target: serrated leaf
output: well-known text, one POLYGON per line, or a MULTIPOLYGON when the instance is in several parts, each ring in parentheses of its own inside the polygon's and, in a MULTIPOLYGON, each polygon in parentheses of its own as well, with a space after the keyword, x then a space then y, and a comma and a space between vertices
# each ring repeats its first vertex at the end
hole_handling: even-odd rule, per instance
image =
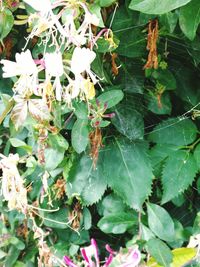
POLYGON ((102 167, 102 159, 103 158, 99 157, 97 165, 95 169, 94 170, 93 162, 90 157, 84 155, 74 163, 69 173, 69 176, 67 180, 67 193, 69 197, 72 197, 73 195, 77 195, 81 197, 83 204, 87 205, 91 205, 96 202, 99 201, 105 191, 107 184, 106 178, 103 172, 102 167))
POLYGON ((150 193, 151 189, 151 184, 153 176, 151 167, 147 152, 148 147, 146 142, 131 142, 127 139, 121 139, 116 139, 114 143, 106 148, 104 159, 104 172, 107 177, 108 183, 111 188, 130 206, 136 209, 142 209, 142 205, 147 197, 150 193))
POLYGON ((193 155, 192 155, 186 151, 180 151, 180 150, 172 153, 168 159, 167 158, 166 163, 163 170, 162 180, 163 190, 163 194, 162 203, 165 203, 177 196, 190 186, 191 184, 194 179, 197 172, 197 166, 195 161, 193 155))
POLYGON ((110 108, 116 105, 123 99, 124 95, 122 91, 120 90, 111 90, 103 93, 97 98, 101 104, 107 104, 107 108, 110 108))
POLYGON ((41 99, 30 99, 28 102, 28 106, 30 114, 37 120, 42 121, 47 121, 51 119, 51 118, 48 107, 45 102, 41 99))
POLYGON ((121 105, 114 110, 115 114, 115 116, 112 120, 112 122, 119 132, 126 136, 127 137, 131 140, 139 139, 143 139, 144 131, 144 124, 142 115, 132 107, 127 105, 121 105))
POLYGON ((11 113, 11 119, 16 129, 17 129, 21 126, 22 126, 25 121, 27 117, 28 110, 27 101, 20 101, 22 102, 18 102, 14 107, 11 113))
POLYGON ((11 11, 9 9, 5 8, 3 10, 3 7, 0 11, 0 40, 2 40, 8 35, 12 28, 14 24, 14 18, 11 11))
POLYGON ((83 152, 86 148, 88 144, 89 139, 88 122, 87 120, 77 119, 73 126, 71 135, 72 141, 72 145, 76 152, 79 153, 83 152))
POLYGON ((108 215, 101 218, 99 222, 98 221, 98 226, 101 230, 102 231, 106 233, 121 234, 125 232, 134 225, 137 225, 138 221, 138 216, 135 214, 131 214, 123 212, 120 212, 122 213, 108 215))
POLYGON ((161 239, 165 241, 169 241, 169 242, 174 240, 175 234, 174 224, 172 219, 169 214, 165 209, 160 206, 155 204, 150 203, 147 205, 148 217, 148 221, 149 227, 154 234, 161 239))
POLYGON ((132 0, 129 6, 130 9, 142 12, 148 14, 163 14, 180 7, 190 2, 192 0, 169 0, 165 1, 161 0, 132 0))
POLYGON ((187 145, 195 141, 197 134, 197 128, 196 126, 191 120, 187 119, 180 120, 179 118, 171 118, 157 125, 149 135, 149 140, 156 143, 165 144, 170 144, 178 146, 182 146, 187 145))
POLYGON ((184 6, 180 9, 179 22, 180 27, 184 34, 191 40, 192 40, 195 38, 196 32, 200 22, 200 1, 198 0, 193 0, 184 6))
POLYGON ((158 239, 154 238, 155 239, 150 239, 147 243, 147 248, 151 256, 154 257, 157 263, 161 264, 161 266, 168 267, 169 267, 171 262, 172 262, 173 256, 171 251, 167 245, 165 243, 158 239))

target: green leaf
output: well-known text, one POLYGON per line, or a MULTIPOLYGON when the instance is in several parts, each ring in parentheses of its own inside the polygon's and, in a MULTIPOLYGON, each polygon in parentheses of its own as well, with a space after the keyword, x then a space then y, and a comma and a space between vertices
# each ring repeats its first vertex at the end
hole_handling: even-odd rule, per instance
POLYGON ((187 119, 171 118, 165 121, 164 121, 156 126, 153 131, 149 134, 149 140, 156 143, 165 144, 170 144, 178 146, 182 146, 187 145, 195 141, 197 134, 197 127, 191 120, 187 119))
POLYGON ((46 148, 44 153, 45 157, 45 167, 47 171, 51 171, 55 169, 62 161, 64 157, 64 150, 58 149, 56 149, 49 147, 50 148, 46 148))
POLYGON ((200 144, 198 144, 195 149, 194 152, 194 157, 197 163, 198 169, 199 171, 200 169, 200 144))
POLYGON ((73 126, 71 135, 72 141, 72 145, 76 152, 79 153, 83 152, 86 148, 88 144, 89 139, 88 134, 89 136, 88 126, 88 122, 87 120, 77 119, 73 126))
POLYGON ((0 39, 1 41, 8 35, 12 28, 14 24, 14 18, 11 11, 9 9, 5 8, 3 10, 3 7, 0 11, 0 39))
POLYGON ((99 3, 101 7, 109 7, 110 6, 118 0, 100 0, 99 3))
POLYGON ((173 256, 171 251, 167 245, 165 243, 158 239, 154 238, 155 239, 150 239, 147 243, 147 248, 151 256, 155 258, 156 262, 160 264, 160 265, 165 267, 169 267, 171 262, 172 262, 173 256))
MULTIPOLYGON (((173 257, 173 261, 170 266, 171 267, 175 267, 186 266, 187 262, 189 264, 190 261, 195 257, 196 253, 196 249, 194 248, 177 248, 172 251, 173 257)), ((155 267, 162 267, 161 265, 157 264, 154 258, 149 258, 151 259, 147 262, 147 266, 150 267, 154 266, 155 267)))
POLYGON ((128 27, 127 29, 115 33, 120 41, 119 45, 116 51, 119 55, 125 56, 131 58, 138 58, 143 56, 146 50, 146 37, 142 31, 141 30, 141 29, 136 28, 131 29, 131 31, 128 27), (127 37, 128 35, 128 39, 127 37))
POLYGON ((162 94, 162 96, 160 98, 160 102, 158 101, 158 97, 155 95, 148 95, 146 98, 146 99, 148 102, 148 110, 152 111, 153 113, 162 115, 166 114, 170 115, 171 114, 172 106, 170 99, 169 93, 165 92, 167 93, 162 94))
POLYGON ((141 222, 141 226, 142 238, 143 240, 147 241, 155 237, 155 236, 151 230, 143 224, 141 222))
POLYGON ((179 22, 180 27, 183 32, 190 40, 194 40, 195 36, 196 36, 196 32, 200 22, 200 1, 198 0, 193 0, 188 3, 188 4, 184 6, 180 9, 179 22))
POLYGON ((97 165, 95 169, 94 170, 93 162, 90 157, 84 155, 74 163, 69 173, 69 176, 67 180, 67 193, 69 197, 76 196, 80 196, 83 202, 83 204, 87 205, 91 205, 96 202, 99 201, 105 191, 107 184, 106 178, 102 170, 102 159, 103 158, 99 157, 97 165))
POLYGON ((112 120, 112 122, 119 132, 126 136, 127 137, 131 140, 139 139, 143 139, 144 131, 144 124, 143 119, 141 114, 132 107, 127 105, 120 105, 114 110, 115 114, 115 116, 112 120))
POLYGON ((5 264, 4 265, 5 267, 9 267, 13 266, 13 265, 17 260, 18 256, 19 258, 20 251, 21 250, 19 250, 13 245, 12 244, 9 248, 8 254, 6 258, 5 264))
POLYGON ((0 260, 6 256, 7 256, 7 253, 3 252, 5 251, 0 250, 0 260))
POLYGON ((30 152, 32 152, 32 147, 28 145, 23 141, 19 139, 15 138, 10 138, 9 140, 12 146, 15 147, 20 147, 27 151, 28 152, 32 153, 30 152))
POLYGON ((97 98, 101 104, 107 104, 107 108, 110 108, 116 105, 123 99, 124 95, 122 91, 120 90, 111 90, 103 93, 97 98))
POLYGON ((167 158, 166 163, 163 170, 162 180, 163 188, 163 194, 162 203, 165 203, 177 196, 181 193, 191 185, 194 179, 197 172, 197 166, 195 161, 193 155, 192 155, 186 151, 180 151, 180 150, 172 153, 168 159, 167 158))
POLYGON ((108 181, 109 186, 130 206, 136 209, 142 209, 142 205, 147 197, 151 191, 151 184, 153 176, 151 167, 149 159, 147 153, 147 146, 146 142, 137 142, 133 143, 124 138, 125 139, 116 139, 114 143, 106 147, 104 158, 104 171, 108 181))
POLYGON ((63 229, 69 228, 67 224, 70 219, 69 217, 69 213, 67 208, 62 208, 55 212, 42 212, 41 210, 40 214, 44 219, 43 224, 44 222, 44 225, 52 228, 63 229))
POLYGON ((200 234, 200 212, 198 212, 194 221, 193 227, 192 231, 193 229, 192 233, 195 234, 193 235, 200 234))
POLYGON ((152 77, 158 82, 165 87, 165 90, 172 90, 176 89, 176 80, 173 74, 167 69, 163 70, 159 69, 160 70, 154 70, 152 74, 152 77))
POLYGON ((95 4, 91 4, 89 8, 91 12, 92 13, 96 15, 99 20, 99 27, 105 27, 103 19, 102 20, 101 8, 99 4, 93 3, 95 4))
POLYGON ((131 0, 131 2, 129 6, 130 9, 135 10, 148 14, 163 14, 180 7, 185 5, 191 1, 192 0, 169 0, 165 1, 161 0, 131 0))
POLYGON ((117 195, 113 193, 111 193, 102 200, 100 208, 101 208, 103 216, 105 216, 113 214, 118 214, 125 211, 126 205, 123 203, 121 198, 117 195))
POLYGON ((165 26, 167 30, 171 33, 173 33, 177 24, 178 20, 178 14, 174 12, 168 12, 168 13, 161 15, 159 20, 161 23, 161 24, 165 26))
POLYGON ((147 205, 148 217, 148 223, 150 228, 155 235, 161 239, 165 241, 173 241, 175 236, 174 224, 172 219, 166 210, 158 205, 150 203, 147 205))
POLYGON ((77 118, 82 119, 83 119, 87 120, 88 116, 88 110, 87 105, 83 102, 79 102, 75 101, 73 104, 73 106, 75 109, 75 111, 74 112, 77 117, 77 118))
POLYGON ((84 207, 83 212, 84 229, 87 230, 89 230, 92 226, 92 217, 90 212, 88 208, 84 207))
POLYGON ((49 134, 48 139, 48 141, 51 147, 55 148, 53 149, 63 150, 67 150, 69 146, 69 145, 66 139, 60 134, 49 134))
POLYGON ((106 233, 121 234, 125 232, 134 225, 137 225, 138 222, 138 218, 136 214, 132 214, 126 213, 121 212, 121 213, 104 216, 103 219, 102 217, 98 223, 98 226, 101 230, 102 231, 106 233))

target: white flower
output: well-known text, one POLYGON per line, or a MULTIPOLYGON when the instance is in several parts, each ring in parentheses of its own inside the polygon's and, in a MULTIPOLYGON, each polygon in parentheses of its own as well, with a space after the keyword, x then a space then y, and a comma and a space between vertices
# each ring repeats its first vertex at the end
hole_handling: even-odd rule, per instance
MULTIPOLYGON (((93 62, 96 56, 95 52, 87 48, 84 48, 76 47, 73 53, 71 61, 71 71, 73 72, 75 76, 80 74, 86 71, 90 76, 92 79, 93 81, 94 76, 91 71, 90 68, 91 63, 93 62)), ((94 80, 93 82, 95 83, 94 80)))
POLYGON ((24 0, 24 2, 31 6, 33 8, 37 11, 43 12, 47 12, 47 11, 51 10, 51 4, 50 0, 24 0))
POLYGON ((46 53, 45 56, 45 62, 46 74, 47 82, 49 82, 51 78, 51 77, 55 77, 54 83, 53 84, 53 88, 55 88, 56 95, 56 99, 59 101, 61 101, 62 95, 62 87, 60 81, 60 77, 63 75, 64 71, 62 58, 62 54, 59 52, 55 52, 53 53, 46 53))
POLYGON ((3 77, 5 78, 17 76, 20 76, 18 81, 15 83, 14 88, 13 90, 17 93, 21 95, 30 95, 33 93, 38 94, 37 89, 38 91, 38 70, 36 65, 32 57, 30 50, 26 51, 19 54, 18 52, 16 55, 16 62, 11 61, 7 60, 1 60, 0 63, 4 65, 2 69, 3 71, 3 77))
POLYGON ((10 210, 17 209, 24 213, 26 213, 27 205, 28 205, 26 188, 23 186, 24 182, 18 171, 17 166, 17 165, 19 161, 19 155, 17 154, 11 154, 7 157, 1 154, 0 155, 0 167, 2 170, 3 175, 2 176, 2 187, 1 192, 3 196, 5 201, 8 201, 8 207, 10 210))
POLYGON ((63 65, 62 56, 61 52, 56 52, 52 53, 46 53, 44 58, 45 62, 45 66, 46 72, 47 74, 53 77, 62 76, 64 71, 63 69, 63 65))
POLYGON ((22 75, 30 75, 34 74, 38 72, 36 65, 32 57, 30 50, 25 51, 27 52, 17 53, 16 56, 16 62, 11 61, 7 60, 1 60, 0 63, 4 65, 4 66, 2 69, 4 73, 3 72, 3 77, 5 78, 17 76, 22 75))

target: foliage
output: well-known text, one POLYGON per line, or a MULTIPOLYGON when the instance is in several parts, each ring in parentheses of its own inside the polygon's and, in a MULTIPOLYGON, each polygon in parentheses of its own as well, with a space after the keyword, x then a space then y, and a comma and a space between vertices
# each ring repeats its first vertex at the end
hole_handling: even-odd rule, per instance
POLYGON ((137 266, 161 266, 168 267, 197 266, 200 258, 200 217, 199 213, 200 187, 200 104, 199 75, 200 53, 200 2, 196 0, 97 0, 91 1, 57 0, 6 0, 0 2, 0 98, 0 158, 1 180, 0 210, 1 214, 0 227, 0 265, 5 267, 60 266, 137 266), (109 256, 103 253, 105 245, 109 256), (134 254, 139 258, 134 261, 134 254))

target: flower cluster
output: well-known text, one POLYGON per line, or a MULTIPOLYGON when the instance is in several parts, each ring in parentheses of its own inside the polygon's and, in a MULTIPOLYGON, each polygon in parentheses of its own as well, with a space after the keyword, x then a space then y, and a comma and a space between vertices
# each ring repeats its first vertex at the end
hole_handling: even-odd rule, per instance
MULTIPOLYGON (((138 248, 134 248, 130 249, 125 253, 121 251, 118 253, 112 250, 108 244, 107 244, 105 248, 109 252, 109 256, 105 259, 102 266, 99 257, 97 244, 95 240, 91 238, 91 244, 87 247, 81 249, 81 253, 83 258, 83 263, 85 267, 101 267, 99 266, 106 267, 110 266, 115 267, 137 267, 141 260, 141 254, 138 248)), ((64 256, 64 261, 67 266, 72 267, 80 267, 74 263, 68 256, 64 256)))
MULTIPOLYGON (((0 61, 3 66, 3 78, 18 77, 13 87, 14 95, 14 99, 17 104, 26 102, 24 115, 28 112, 32 115, 32 113, 39 113, 36 109, 31 113, 27 100, 34 99, 39 103, 41 110, 48 110, 51 112, 52 101, 62 101, 72 108, 72 100, 76 98, 86 101, 93 99, 95 95, 95 85, 98 81, 97 76, 91 71, 91 63, 95 60, 96 54, 92 49, 97 39, 93 37, 92 26, 99 26, 99 20, 96 15, 91 13, 87 4, 83 1, 65 1, 59 0, 53 2, 49 0, 42 1, 36 0, 24 0, 24 2, 33 8, 35 12, 31 13, 28 20, 31 31, 27 39, 27 41, 35 37, 41 40, 39 45, 43 45, 44 49, 43 53, 40 58, 33 58, 30 50, 28 49, 16 54, 16 62, 5 59, 0 61), (52 52, 46 51, 47 47, 52 47, 52 52)), ((19 123, 16 123, 15 114, 10 116, 17 128, 22 125, 26 117, 19 123)), ((42 115, 36 117, 41 121, 43 121, 42 115)), ((19 106, 15 109, 19 110, 19 106)), ((46 121, 50 117, 47 116, 46 121)))
POLYGON ((8 202, 8 206, 9 210, 17 209, 25 214, 26 214, 27 210, 28 203, 27 196, 27 191, 25 187, 24 186, 24 182, 18 171, 17 165, 19 161, 19 155, 17 154, 11 154, 7 157, 1 154, 0 155, 0 169, 2 169, 2 183, 1 192, 4 198, 4 200, 8 202))

